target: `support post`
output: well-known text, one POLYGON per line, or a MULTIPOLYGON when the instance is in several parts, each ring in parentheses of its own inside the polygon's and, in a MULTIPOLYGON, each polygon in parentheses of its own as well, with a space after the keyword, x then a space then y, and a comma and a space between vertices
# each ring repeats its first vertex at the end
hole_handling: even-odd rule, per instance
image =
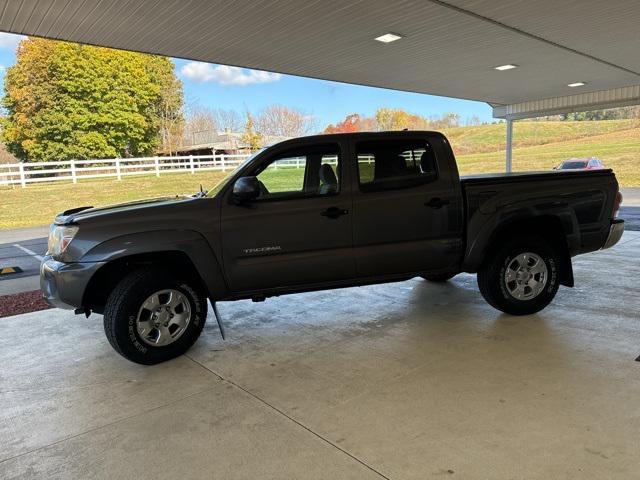
POLYGON ((507 118, 506 123, 506 172, 508 173, 512 171, 512 158, 513 136, 513 120, 507 118))
POLYGON ((159 159, 157 156, 155 157, 154 158, 154 163, 155 167, 156 177, 158 177, 160 176, 159 159))
POLYGON ((191 175, 195 173, 194 160, 193 155, 189 155, 189 161, 191 175))
POLYGON ((121 173, 120 164, 120 160, 119 158, 115 158, 115 162, 116 174, 117 180, 121 180, 121 173))

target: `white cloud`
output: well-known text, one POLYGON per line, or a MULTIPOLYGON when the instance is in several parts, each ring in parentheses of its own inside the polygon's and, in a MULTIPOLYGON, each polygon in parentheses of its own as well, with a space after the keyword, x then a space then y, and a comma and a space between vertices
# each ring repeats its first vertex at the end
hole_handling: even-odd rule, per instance
POLYGON ((244 86, 252 84, 275 82, 281 78, 281 74, 223 65, 216 65, 200 62, 189 62, 181 68, 182 75, 187 79, 202 83, 207 82, 213 82, 221 85, 228 86, 232 85, 237 86, 244 86))
POLYGON ((25 38, 24 36, 20 35, 12 34, 10 33, 0 32, 0 49, 4 49, 13 50, 18 46, 19 42, 25 38))

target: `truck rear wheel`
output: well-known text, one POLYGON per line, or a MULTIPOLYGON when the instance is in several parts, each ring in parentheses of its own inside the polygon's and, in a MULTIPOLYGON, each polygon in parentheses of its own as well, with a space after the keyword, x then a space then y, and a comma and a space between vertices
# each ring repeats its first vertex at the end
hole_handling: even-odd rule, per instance
POLYGON ((104 328, 107 338, 114 349, 124 357, 136 363, 148 365, 159 363, 181 355, 187 351, 199 337, 205 323, 207 312, 207 298, 193 281, 176 279, 161 271, 151 268, 144 268, 131 273, 120 282, 109 295, 104 312, 104 328))
POLYGON ((480 292, 488 303, 498 310, 514 315, 526 315, 535 313, 546 307, 556 295, 559 285, 558 265, 560 265, 558 254, 544 238, 537 236, 517 237, 507 242, 495 251, 479 271, 477 277, 480 292))

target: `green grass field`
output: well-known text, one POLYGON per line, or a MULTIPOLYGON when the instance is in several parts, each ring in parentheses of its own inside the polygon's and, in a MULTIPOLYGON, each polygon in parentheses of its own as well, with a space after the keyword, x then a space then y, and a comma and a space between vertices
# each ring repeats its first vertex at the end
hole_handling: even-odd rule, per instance
MULTIPOLYGON (((513 171, 542 170, 548 170, 562 161, 571 157, 588 157, 595 156, 600 158, 606 166, 613 169, 621 185, 625 187, 634 187, 640 186, 640 127, 616 130, 605 133, 556 142, 515 148, 513 155, 513 171)), ((504 171, 504 150, 482 153, 458 154, 457 159, 461 175, 484 172, 504 171)))
MULTIPOLYGON (((640 120, 616 120, 612 121, 584 121, 580 122, 558 121, 519 121, 514 123, 514 149, 558 143, 640 128, 640 120)), ((450 128, 443 131, 450 140, 457 155, 497 152, 505 149, 506 137, 506 123, 489 125, 450 128)))
MULTIPOLYGON (((591 122, 516 122, 514 129, 514 146, 513 167, 515 171, 534 170, 548 170, 566 158, 597 156, 609 167, 613 168, 621 185, 627 187, 640 186, 640 121, 634 120, 591 122)), ((193 174, 166 174, 159 177, 151 176, 127 177, 120 181, 109 179, 82 181, 77 184, 65 183, 37 184, 22 188, 0 187, 0 228, 4 229, 49 224, 56 214, 68 208, 86 205, 100 206, 137 199, 197 192, 201 183, 205 189, 212 187, 227 174, 216 172, 193 174)), ((477 173, 504 171, 505 124, 472 127, 458 127, 444 132, 449 138, 456 154, 460 170, 462 175, 477 173)))
POLYGON ((18 186, 14 188, 0 187, 0 229, 50 224, 56 214, 68 208, 90 205, 101 206, 139 199, 195 193, 201 183, 206 191, 227 175, 218 171, 193 174, 166 174, 159 177, 151 176, 141 176, 125 177, 120 181, 113 179, 104 179, 89 181, 82 181, 76 184, 64 182, 30 185, 23 189, 18 186))

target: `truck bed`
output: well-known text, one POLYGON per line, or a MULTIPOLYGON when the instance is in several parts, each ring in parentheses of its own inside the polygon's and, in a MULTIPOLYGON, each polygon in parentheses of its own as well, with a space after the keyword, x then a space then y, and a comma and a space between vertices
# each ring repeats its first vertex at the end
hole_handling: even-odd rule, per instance
POLYGON ((613 173, 611 169, 604 169, 600 170, 571 170, 531 171, 503 173, 491 173, 470 175, 461 177, 461 183, 469 185, 496 184, 520 182, 535 180, 559 179, 566 180, 577 178, 592 178, 600 176, 610 177, 613 173))
MULTIPOLYGON (((474 266, 481 261, 481 256, 472 252, 475 243, 491 243, 491 234, 516 217, 526 218, 535 223, 536 218, 551 217, 558 219, 561 224, 554 227, 563 229, 571 256, 600 249, 606 241, 611 223, 615 198, 618 191, 617 181, 611 169, 581 171, 552 171, 484 174, 461 177, 461 186, 465 205, 467 252, 468 261, 474 266)), ((537 234, 545 234, 544 229, 537 234)))

